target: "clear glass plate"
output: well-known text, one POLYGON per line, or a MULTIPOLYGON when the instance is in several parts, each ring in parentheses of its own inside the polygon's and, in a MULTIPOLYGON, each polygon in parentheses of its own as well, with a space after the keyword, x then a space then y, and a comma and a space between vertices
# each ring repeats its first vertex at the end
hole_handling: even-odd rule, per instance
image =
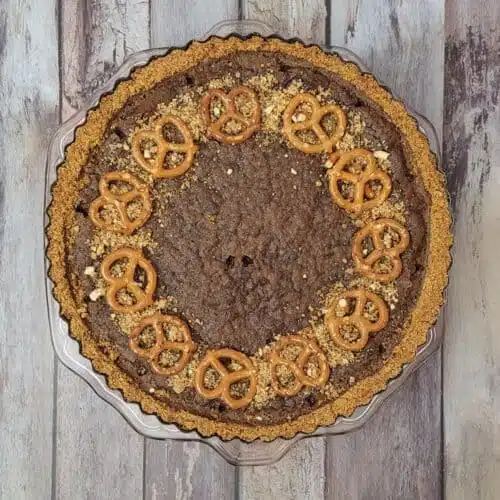
MULTIPOLYGON (((223 441, 216 437, 204 438, 195 432, 185 432, 173 425, 165 424, 155 416, 143 413, 138 404, 126 402, 118 390, 112 390, 107 386, 105 377, 92 369, 91 362, 80 354, 79 343, 70 337, 67 323, 59 316, 59 306, 52 294, 53 283, 47 277, 46 288, 49 322, 54 348, 61 362, 85 380, 99 396, 116 408, 138 432, 147 437, 161 439, 195 440, 208 444, 230 463, 237 465, 262 465, 276 462, 298 441, 305 438, 350 432, 362 426, 375 412, 386 399, 399 388, 413 371, 418 367, 439 347, 442 336, 442 328, 439 321, 429 332, 426 343, 419 348, 415 359, 404 367, 400 375, 390 381, 386 389, 373 397, 369 404, 358 408, 350 417, 341 417, 332 425, 320 428, 311 434, 299 434, 291 439, 277 439, 269 443, 257 440, 248 444, 239 440, 223 441)), ((112 78, 93 97, 87 105, 63 124, 53 136, 49 147, 46 167, 45 212, 51 200, 50 188, 55 180, 57 167, 63 161, 65 147, 73 141, 76 127, 84 123, 88 110, 96 106, 101 96, 113 90, 118 81, 127 77, 133 68, 144 65, 153 57, 164 55, 169 48, 160 48, 138 52, 128 57, 112 78)), ((257 33, 267 36, 275 33, 271 27, 260 21, 228 21, 216 24, 207 34, 206 38, 213 35, 224 36, 234 33, 244 36, 253 33, 257 33)), ((421 130, 428 138, 432 149, 440 160, 440 151, 438 139, 433 127, 425 118, 408 108, 410 113, 417 119, 421 130)), ((326 51, 338 53, 343 59, 356 63, 363 71, 368 71, 367 66, 353 53, 344 47, 321 47, 326 51)), ((50 265, 46 258, 46 270, 50 265)), ((49 221, 46 214, 45 225, 49 221)))

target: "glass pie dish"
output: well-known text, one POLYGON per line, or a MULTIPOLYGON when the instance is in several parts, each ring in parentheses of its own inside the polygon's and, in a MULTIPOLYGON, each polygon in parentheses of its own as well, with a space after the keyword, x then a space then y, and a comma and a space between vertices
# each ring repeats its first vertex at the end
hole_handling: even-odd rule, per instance
MULTIPOLYGON (((186 432, 171 424, 166 424, 154 415, 148 415, 141 410, 138 404, 125 402, 120 391, 109 389, 104 376, 93 370, 91 362, 81 354, 78 342, 70 337, 67 324, 59 315, 59 306, 52 295, 52 282, 47 279, 46 285, 49 320, 54 348, 61 362, 88 382, 98 395, 115 407, 134 428, 144 436, 159 439, 171 439, 196 440, 207 443, 229 462, 238 465, 254 465, 267 464, 278 461, 296 441, 308 437, 345 433, 358 428, 363 425, 383 402, 402 385, 405 379, 439 346, 442 331, 439 324, 429 330, 427 340, 418 350, 412 362, 404 366, 400 374, 389 382, 385 390, 375 395, 367 405, 358 407, 354 413, 348 417, 339 417, 333 425, 317 429, 313 434, 299 434, 291 439, 277 439, 271 442, 255 441, 248 443, 237 440, 224 441, 217 437, 204 438, 195 432, 186 432)), ((112 91, 120 80, 128 77, 135 68, 146 64, 154 57, 165 55, 170 49, 163 48, 148 50, 136 53, 128 58, 113 76, 90 101, 86 106, 62 125, 54 135, 49 147, 46 170, 46 186, 45 209, 51 202, 51 187, 56 178, 57 167, 63 161, 65 148, 73 141, 76 128, 85 122, 88 111, 96 106, 102 96, 112 91)), ((244 36, 254 32, 269 37, 273 32, 270 26, 255 21, 241 21, 237 22, 223 22, 213 27, 207 35, 225 36, 232 34, 244 36)), ((420 130, 426 135, 439 163, 439 143, 431 123, 407 107, 410 114, 417 120, 420 130)), ((356 55, 341 47, 322 47, 324 51, 336 53, 345 60, 355 63, 364 71, 368 71, 367 67, 356 55)))

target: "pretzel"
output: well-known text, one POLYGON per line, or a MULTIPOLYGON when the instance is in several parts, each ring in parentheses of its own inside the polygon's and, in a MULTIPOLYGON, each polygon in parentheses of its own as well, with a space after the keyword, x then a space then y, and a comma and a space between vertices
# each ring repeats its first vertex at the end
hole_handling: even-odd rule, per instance
POLYGON ((133 248, 125 247, 112 251, 103 261, 101 267, 101 272, 104 279, 110 284, 106 294, 107 302, 113 310, 123 313, 131 313, 140 311, 147 307, 153 303, 153 294, 156 288, 157 278, 156 272, 152 265, 143 255, 141 251, 133 248), (128 260, 124 272, 124 276, 120 278, 113 276, 111 269, 114 264, 119 260, 124 258, 128 260), (125 289, 134 296, 136 303, 129 305, 120 303, 117 296, 118 292, 125 289), (144 289, 135 281, 135 274, 137 267, 141 268, 145 271, 147 279, 146 285, 144 289))
POLYGON ((250 403, 256 392, 257 387, 256 370, 251 361, 246 355, 228 348, 225 348, 213 351, 209 350, 197 369, 195 376, 195 386, 199 394, 209 399, 221 398, 230 408, 235 409, 246 407, 250 403), (231 394, 231 385, 237 382, 248 378, 250 383, 247 394, 241 398, 234 398, 231 394), (216 370, 219 374, 221 378, 217 386, 213 389, 209 389, 205 387, 204 380, 206 372, 210 367, 216 370), (244 367, 240 370, 231 373, 220 361, 221 358, 229 359, 238 363, 244 367))
POLYGON ((391 192, 392 186, 392 181, 390 176, 385 172, 377 167, 376 161, 373 155, 370 151, 363 149, 354 149, 344 153, 335 153, 329 157, 333 164, 334 163, 333 167, 328 171, 330 192, 337 205, 346 210, 358 214, 365 210, 375 207, 387 199, 391 192), (361 158, 365 160, 367 164, 366 168, 360 173, 347 172, 346 168, 350 162, 357 158, 361 158), (338 185, 338 180, 353 185, 354 193, 353 199, 345 198, 341 192, 338 185), (377 181, 381 183, 382 187, 380 191, 376 191, 371 188, 369 182, 377 181))
POLYGON ((402 270, 402 266, 400 255, 407 249, 410 239, 408 231, 399 223, 391 219, 382 218, 370 222, 355 235, 352 248, 352 257, 358 271, 367 277, 382 282, 389 282, 396 279, 400 274, 402 270), (386 248, 383 239, 383 233, 388 227, 399 235, 399 242, 390 248, 386 248), (383 258, 388 258, 392 269, 388 272, 377 272, 373 266, 383 258), (370 237, 373 243, 374 250, 365 256, 363 252, 362 244, 366 237, 370 237))
POLYGON ((182 371, 190 359, 192 354, 197 349, 192 340, 189 327, 183 320, 176 316, 157 314, 144 318, 138 326, 133 331, 129 340, 129 345, 132 351, 138 355, 149 360, 154 371, 159 374, 167 376, 176 374, 182 371), (139 338, 144 329, 149 326, 153 326, 155 333, 155 342, 150 348, 142 348, 139 342, 139 338), (182 353, 180 358, 173 365, 166 367, 161 365, 159 361, 162 353, 166 351, 179 351, 182 353), (165 336, 163 325, 172 326, 178 330, 182 336, 182 341, 171 341, 165 336))
POLYGON ((346 126, 346 115, 340 106, 333 104, 321 106, 317 99, 311 94, 307 93, 302 93, 295 96, 290 102, 284 112, 283 119, 283 132, 294 147, 305 153, 319 153, 326 152, 331 153, 337 142, 341 139, 345 132, 346 126), (312 109, 312 113, 310 117, 300 122, 294 122, 293 117, 297 109, 302 104, 309 104, 312 109), (336 121, 336 127, 332 134, 328 135, 321 124, 321 119, 330 114, 335 115, 336 121), (297 132, 304 131, 311 130, 316 136, 320 144, 311 144, 301 139, 297 136, 297 132))
POLYGON ((186 124, 180 119, 173 115, 166 115, 155 122, 152 130, 142 130, 136 133, 132 139, 132 155, 139 165, 152 174, 154 178, 172 178, 177 177, 183 174, 190 168, 197 148, 193 141, 192 135, 186 124), (144 140, 149 140, 156 143, 158 149, 156 158, 151 162, 146 159, 141 149, 141 145, 144 140), (184 143, 176 143, 168 141, 164 136, 163 130, 166 125, 174 125, 183 137, 184 143), (186 156, 183 162, 173 168, 169 168, 165 166, 166 155, 170 152, 184 153, 186 156))
POLYGON ((207 94, 203 97, 201 104, 201 109, 202 115, 207 126, 207 135, 221 142, 229 144, 234 144, 241 143, 252 135, 255 131, 259 129, 261 114, 259 101, 255 91, 248 87, 243 86, 234 88, 227 94, 221 89, 210 89, 207 94), (236 98, 241 95, 245 95, 255 103, 255 108, 251 117, 249 119, 239 111, 236 106, 236 98), (212 121, 210 106, 214 96, 222 100, 226 108, 224 113, 217 120, 212 121), (243 126, 243 131, 234 135, 223 132, 223 128, 230 120, 238 123, 243 126))
POLYGON ((146 185, 142 183, 135 177, 129 173, 116 171, 106 173, 100 178, 99 185, 100 196, 91 203, 89 210, 89 216, 92 222, 97 226, 108 231, 118 232, 125 235, 130 234, 143 225, 150 217, 152 210, 151 199, 146 185), (119 213, 119 222, 107 221, 100 216, 100 211, 108 205, 113 205, 119 213), (110 183, 118 181, 123 182, 134 188, 125 193, 119 194, 112 193, 109 188, 110 183), (127 213, 127 208, 129 204, 136 200, 140 200, 142 204, 142 208, 138 216, 132 220, 127 213))
POLYGON ((305 386, 312 387, 324 385, 328 379, 330 371, 326 357, 315 342, 297 335, 282 337, 270 355, 271 366, 272 386, 277 393, 282 396, 294 396, 305 386), (286 387, 281 386, 277 373, 277 368, 280 364, 285 366, 294 374, 294 383, 286 387), (320 373, 316 378, 308 375, 305 370, 307 361, 313 356, 317 357, 320 373), (298 357, 294 360, 287 359, 280 356, 281 352, 289 345, 292 345, 301 347, 301 351, 298 357))
POLYGON ((387 325, 389 317, 388 309, 385 303, 380 297, 373 293, 362 289, 358 289, 344 292, 334 306, 330 308, 325 316, 325 325, 335 343, 342 348, 351 351, 360 351, 366 346, 370 333, 380 331, 387 325), (338 316, 336 309, 341 299, 356 299, 356 304, 353 312, 349 315, 338 316), (358 330, 359 336, 355 341, 351 342, 343 337, 340 327, 354 325, 358 330), (378 311, 378 318, 374 323, 364 316, 364 309, 367 301, 373 302, 378 311))

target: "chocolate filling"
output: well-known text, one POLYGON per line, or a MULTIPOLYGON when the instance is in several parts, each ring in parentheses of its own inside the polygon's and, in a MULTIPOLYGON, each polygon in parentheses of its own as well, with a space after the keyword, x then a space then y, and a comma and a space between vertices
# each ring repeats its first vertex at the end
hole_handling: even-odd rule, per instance
MULTIPOLYGON (((328 190, 322 156, 305 154, 290 147, 277 135, 271 142, 258 133, 239 145, 228 145, 213 141, 200 143, 196 163, 183 178, 155 182, 167 184, 172 195, 166 200, 156 197, 152 216, 145 226, 160 245, 151 252, 145 251, 158 273, 158 295, 173 295, 180 315, 188 322, 201 353, 208 348, 229 347, 250 355, 271 341, 275 335, 296 332, 307 326, 311 308, 322 307, 325 292, 336 282, 345 280, 345 267, 352 266, 351 249, 353 235, 358 229, 347 213, 335 205, 328 190), (180 189, 186 178, 191 183, 187 189, 180 189)), ((98 195, 97 183, 102 174, 116 168, 107 160, 112 145, 123 141, 132 131, 137 121, 154 113, 158 104, 171 101, 183 88, 196 87, 225 74, 237 74, 241 82, 261 72, 273 71, 279 77, 280 87, 300 78, 306 90, 331 89, 335 99, 361 115, 366 125, 365 137, 385 144, 392 166, 393 195, 403 199, 408 213, 406 224, 411 239, 410 248, 402 255, 403 271, 396 283, 400 300, 384 330, 372 336, 366 347, 350 364, 331 369, 330 379, 339 395, 351 384, 377 371, 400 339, 402 327, 414 305, 420 289, 426 258, 427 197, 408 167, 404 140, 382 111, 355 89, 334 75, 288 56, 266 53, 241 53, 213 61, 209 60, 185 73, 163 80, 153 89, 130 99, 114 118, 102 143, 94 149, 82 175, 89 180, 77 207, 79 231, 68 261, 69 272, 77 274, 86 297, 93 288, 92 280, 84 275, 84 269, 92 264, 89 247, 93 226, 87 216, 88 206, 98 195)), ((329 401, 318 389, 288 398, 276 397, 263 409, 231 410, 218 400, 207 401, 190 388, 179 394, 169 389, 164 377, 152 373, 148 364, 129 350, 127 338, 110 318, 111 311, 104 300, 88 303, 88 322, 91 335, 114 345, 118 353, 116 363, 147 392, 151 386, 167 391, 163 397, 172 407, 223 421, 249 423, 258 415, 262 424, 280 423, 306 413, 329 401)))

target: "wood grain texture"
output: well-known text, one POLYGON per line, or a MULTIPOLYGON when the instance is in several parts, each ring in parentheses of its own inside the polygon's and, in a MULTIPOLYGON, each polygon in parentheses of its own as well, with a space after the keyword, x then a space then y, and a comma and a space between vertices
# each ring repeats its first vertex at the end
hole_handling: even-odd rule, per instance
POLYGON ((373 500, 441 499, 441 410, 439 402, 440 380, 438 369, 441 355, 438 351, 421 368, 419 372, 406 381, 400 390, 384 403, 380 410, 359 430, 351 434, 328 438, 326 466, 327 484, 326 499, 373 500))
MULTIPOLYGON (((235 496, 237 481, 237 468, 229 464, 206 444, 193 442, 147 440, 145 451, 145 498, 156 499, 194 500, 199 499, 229 499, 235 496)), ((237 17, 238 7, 237 1, 218 0, 209 2, 202 0, 172 0, 168 2, 152 0, 151 9, 151 46, 179 46, 194 38, 203 36, 216 22, 237 17)))
POLYGON ((49 134, 57 127, 59 101, 56 3, 50 0, 42 1, 0 2, 0 136, 0 479, 0 498, 13 499, 50 498, 51 486, 54 358, 48 327, 44 286, 44 247, 43 234, 44 160, 49 134))
MULTIPOLYGON (((323 498, 325 483, 324 463, 325 453, 325 438, 314 438, 300 441, 276 465, 261 467, 241 467, 239 473, 239 494, 241 499, 266 499, 270 498, 291 499, 316 499, 323 498)), ((266 22, 278 33, 286 37, 294 36, 319 43, 325 42, 326 12, 324 0, 302 1, 294 1, 245 0, 242 5, 244 18, 255 19, 266 22)))
POLYGON ((331 0, 330 13, 329 42, 334 45, 344 46, 352 50, 364 61, 377 77, 390 86, 403 100, 417 111, 424 114, 434 125, 440 139, 442 122, 444 38, 444 0, 421 0, 417 2, 410 0, 331 0))
POLYGON ((149 2, 141 0, 73 0, 61 2, 61 48, 63 115, 64 120, 82 106, 91 95, 114 73, 127 55, 149 47, 149 2))
POLYGON ((141 498, 143 491, 143 460, 144 438, 135 431, 112 406, 98 397, 87 384, 78 376, 59 364, 57 404, 56 437, 57 443, 55 461, 56 467, 55 498, 63 500, 69 499, 114 498, 132 499, 141 498))
MULTIPOLYGON (((55 491, 57 498, 86 498, 92 496, 114 498, 136 498, 142 494, 144 438, 135 432, 115 410, 96 395, 89 386, 62 365, 58 363, 57 376, 57 405, 55 465, 56 480, 55 491)), ((71 2, 62 2, 61 20, 62 24, 61 77, 61 86, 63 93, 62 116, 64 120, 84 103, 97 88, 114 73, 126 55, 149 46, 149 4, 135 0, 107 1, 79 0, 71 2)))
POLYGON ((500 498, 500 361, 500 266, 498 262, 498 251, 500 247, 500 201, 498 195, 500 180, 500 106, 500 5, 497 0, 446 0, 446 21, 445 110, 444 151, 455 208, 455 245, 446 319, 447 334, 444 347, 444 471, 445 497, 456 500, 495 500, 500 498))
POLYGON ((162 0, 151 0, 151 34, 153 47, 182 46, 192 39, 201 38, 217 23, 224 20, 234 20, 238 18, 238 0, 170 0, 166 2, 162 0))
POLYGON ((244 19, 256 19, 265 22, 271 26, 275 32, 285 37, 298 37, 306 41, 310 41, 318 43, 324 43, 325 39, 326 25, 326 2, 323 0, 284 0, 280 1, 272 0, 243 0, 242 5, 242 11, 244 19))
POLYGON ((173 500, 212 500, 231 499, 236 497, 236 468, 230 465, 207 445, 199 442, 160 441, 148 440, 146 450, 145 485, 145 498, 156 500, 164 499, 173 500))
MULTIPOLYGON (((398 394, 389 399, 376 416, 362 429, 352 434, 327 439, 327 494, 329 498, 378 499, 441 498, 441 414, 440 410, 441 382, 440 354, 438 353, 407 381, 398 394), (357 467, 361 472, 354 477, 348 473, 357 467)), ((426 0, 419 2, 388 0, 365 1, 361 0, 333 0, 331 6, 330 43, 347 46, 365 60, 375 73, 417 110, 430 118, 439 132, 442 126, 443 79, 442 74, 444 42, 443 34, 444 0, 426 0)))

